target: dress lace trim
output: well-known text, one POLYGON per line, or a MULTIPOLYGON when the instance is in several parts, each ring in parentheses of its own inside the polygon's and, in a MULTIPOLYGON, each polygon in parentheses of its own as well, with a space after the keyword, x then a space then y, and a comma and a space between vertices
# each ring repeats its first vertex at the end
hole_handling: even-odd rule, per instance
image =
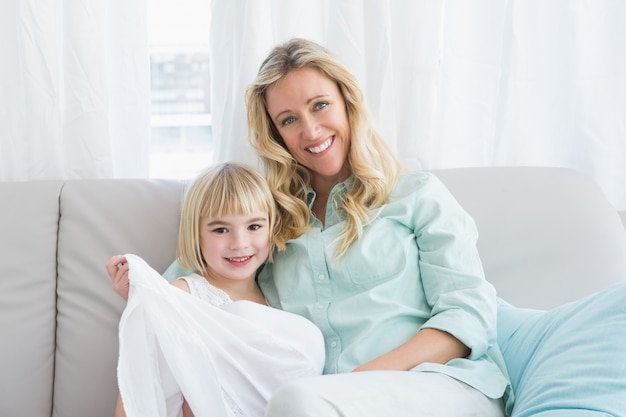
POLYGON ((212 285, 203 277, 197 274, 193 274, 186 277, 182 277, 187 283, 189 286, 191 294, 217 307, 221 307, 225 305, 233 303, 233 301, 226 292, 212 285))

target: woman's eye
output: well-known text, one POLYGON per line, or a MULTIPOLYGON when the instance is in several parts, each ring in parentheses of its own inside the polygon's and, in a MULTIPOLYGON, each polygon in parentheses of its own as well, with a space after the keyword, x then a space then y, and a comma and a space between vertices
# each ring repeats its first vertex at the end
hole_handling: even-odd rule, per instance
POLYGON ((320 110, 328 106, 328 102, 320 102, 315 105, 315 109, 318 110, 320 110))
POLYGON ((282 121, 282 125, 285 126, 292 124, 295 120, 296 119, 292 116, 289 116, 282 121))

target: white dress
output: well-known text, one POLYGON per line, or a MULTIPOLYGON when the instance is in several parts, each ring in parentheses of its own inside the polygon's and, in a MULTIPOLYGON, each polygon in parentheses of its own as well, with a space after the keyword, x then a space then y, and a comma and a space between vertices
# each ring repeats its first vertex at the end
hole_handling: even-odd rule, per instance
POLYGON ((192 295, 171 285, 139 257, 127 253, 131 286, 128 303, 122 315, 119 326, 118 383, 127 417, 143 416, 170 417, 179 415, 183 395, 197 417, 210 416, 262 417, 270 396, 278 386, 293 379, 321 374, 324 364, 324 343, 320 330, 306 318, 248 301, 233 301, 222 291, 212 286, 201 276, 186 277, 192 295))

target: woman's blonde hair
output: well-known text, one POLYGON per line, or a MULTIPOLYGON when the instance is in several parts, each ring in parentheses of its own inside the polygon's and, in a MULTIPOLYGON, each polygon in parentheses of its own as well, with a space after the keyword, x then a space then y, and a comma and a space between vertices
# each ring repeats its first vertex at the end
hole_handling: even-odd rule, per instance
POLYGON ((309 227, 310 215, 307 203, 307 193, 310 182, 310 174, 307 168, 301 166, 289 152, 277 129, 267 111, 266 93, 268 89, 292 71, 303 68, 315 68, 336 83, 344 99, 351 133, 348 162, 354 181, 345 198, 339 203, 346 213, 346 226, 336 252, 337 257, 342 256, 353 242, 361 236, 364 224, 370 220, 371 210, 379 207, 386 203, 401 171, 401 166, 397 157, 375 129, 363 98, 363 94, 354 75, 326 49, 317 43, 303 39, 293 39, 272 50, 260 67, 256 79, 248 88, 246 94, 250 142, 257 152, 263 164, 269 185, 277 204, 278 214, 275 237, 277 245, 283 246, 287 241, 303 234, 309 227))
POLYGON ((202 217, 217 218, 227 215, 247 215, 257 212, 267 212, 269 221, 270 251, 269 262, 274 248, 273 239, 276 211, 273 197, 266 180, 257 170, 244 164, 236 162, 229 162, 220 164, 207 168, 196 177, 185 194, 181 216, 177 249, 177 260, 184 269, 196 271, 206 275, 208 266, 205 261, 200 248, 200 230, 202 217))

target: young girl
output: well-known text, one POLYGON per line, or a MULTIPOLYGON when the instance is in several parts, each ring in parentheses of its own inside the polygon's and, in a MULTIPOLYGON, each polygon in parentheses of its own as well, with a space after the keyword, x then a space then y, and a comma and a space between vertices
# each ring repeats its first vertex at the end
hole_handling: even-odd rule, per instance
POLYGON ((271 393, 284 382, 305 376, 321 374, 324 360, 324 344, 320 331, 306 319, 268 306, 255 278, 258 268, 271 258, 275 213, 275 203, 265 180, 258 172, 242 164, 226 163, 209 169, 198 176, 186 194, 180 224, 177 260, 186 270, 196 271, 169 284, 136 255, 113 256, 105 266, 116 288, 130 286, 128 303, 120 322, 120 355, 118 367, 119 397, 116 416, 177 416, 181 415, 262 416, 271 393))

